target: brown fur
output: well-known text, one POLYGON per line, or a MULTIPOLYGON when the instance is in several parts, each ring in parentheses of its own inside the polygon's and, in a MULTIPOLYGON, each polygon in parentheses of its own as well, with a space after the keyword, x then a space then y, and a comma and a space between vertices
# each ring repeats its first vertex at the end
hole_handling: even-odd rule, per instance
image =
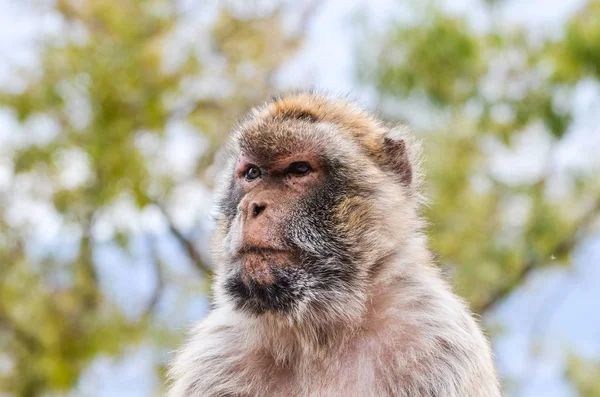
MULTIPOLYGON (((328 295, 311 294, 313 278, 302 279, 305 265, 295 260, 285 268, 298 268, 298 282, 307 294, 289 314, 272 311, 251 315, 235 308, 225 286, 235 267, 228 258, 243 227, 237 212, 233 220, 222 217, 218 218, 214 251, 216 265, 215 308, 192 332, 189 343, 179 353, 170 371, 173 384, 168 397, 241 396, 299 396, 499 397, 500 392, 488 342, 462 300, 454 295, 446 282, 441 278, 428 249, 419 210, 422 201, 419 145, 404 128, 391 128, 352 104, 335 98, 311 94, 298 94, 280 98, 253 110, 235 131, 230 149, 233 154, 223 169, 220 198, 229 194, 238 159, 245 155, 276 164, 289 156, 314 156, 333 155, 351 171, 347 195, 331 207, 331 215, 319 223, 352 244, 344 249, 354 274, 338 291, 326 291, 328 295)), ((252 271, 259 271, 259 280, 274 281, 261 273, 266 270, 260 256, 248 263, 252 271)), ((278 241, 285 228, 294 228, 302 219, 294 219, 280 225, 283 231, 272 236, 265 231, 265 240, 278 241)), ((283 200, 294 201, 297 187, 287 184, 283 200)), ((333 252, 321 265, 341 269, 333 252)), ((320 231, 304 227, 297 233, 305 233, 305 239, 320 231)), ((321 240, 314 241, 316 251, 321 240)))

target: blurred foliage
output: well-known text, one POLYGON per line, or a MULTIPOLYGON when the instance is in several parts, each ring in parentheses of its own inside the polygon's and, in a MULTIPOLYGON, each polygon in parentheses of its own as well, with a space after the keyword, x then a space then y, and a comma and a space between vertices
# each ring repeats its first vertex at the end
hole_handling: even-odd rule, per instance
POLYGON ((591 362, 573 357, 570 361, 567 373, 575 382, 577 389, 582 396, 591 397, 600 397, 600 364, 591 362))
MULTIPOLYGON (((112 209, 127 201, 139 212, 157 209, 183 253, 198 272, 197 285, 210 273, 194 235, 179 229, 171 218, 180 187, 199 182, 210 187, 210 163, 232 124, 250 107, 275 92, 274 78, 299 51, 315 2, 291 10, 283 6, 256 9, 241 2, 219 2, 210 23, 192 24, 190 12, 171 0, 57 0, 49 13, 60 20, 60 33, 42 43, 40 69, 21 72, 28 84, 22 91, 0 90, 0 103, 23 127, 11 145, 0 148, 0 159, 10 162, 10 189, 0 192, 0 363, 9 362, 8 370, 0 370, 0 392, 16 396, 54 395, 70 391, 95 357, 122 355, 128 346, 148 344, 172 349, 181 336, 180 330, 169 329, 154 317, 163 289, 182 282, 149 243, 146 249, 157 278, 156 287, 146 306, 133 316, 108 297, 99 276, 98 253, 100 244, 114 244, 131 256, 135 229, 117 228, 100 240, 97 232, 112 209), (47 207, 61 225, 57 235, 77 240, 71 256, 36 253, 36 223, 15 220, 14 214, 22 200, 47 207), (171 172, 157 147, 168 146, 172 125, 183 126, 202 139, 203 151, 193 159, 192 172, 171 172), (40 119, 54 127, 49 139, 38 139, 32 128, 40 119), (66 164, 76 163, 84 179, 74 182, 64 177, 66 164), (289 29, 287 13, 296 14, 299 29, 289 29)), ((363 82, 375 87, 384 117, 414 123, 426 141, 427 193, 431 203, 426 209, 432 244, 458 289, 483 316, 542 266, 570 265, 570 253, 588 234, 600 210, 600 188, 593 172, 554 170, 553 155, 569 134, 575 110, 566 105, 580 83, 600 80, 600 2, 593 0, 567 22, 559 39, 535 41, 522 29, 509 29, 494 23, 477 31, 461 16, 449 15, 431 6, 413 22, 389 26, 384 37, 368 37, 369 45, 362 55, 378 50, 372 60, 361 59, 363 82), (548 145, 548 164, 530 178, 511 180, 496 173, 494 164, 511 162, 508 154, 520 150, 530 132, 540 131, 548 145), (565 192, 555 195, 557 180, 567 180, 565 192)), ((568 374, 585 397, 598 395, 589 375, 594 365, 573 359, 568 374)), ((497 1, 488 1, 491 21, 497 1)), ((157 362, 157 373, 163 371, 164 362, 157 362)))
POLYGON ((379 90, 400 97, 406 96, 417 90, 424 91, 431 101, 439 105, 462 103, 473 96, 475 87, 485 70, 482 63, 480 44, 476 37, 472 36, 460 20, 448 18, 439 13, 435 13, 421 23, 395 30, 389 36, 379 59, 379 90))

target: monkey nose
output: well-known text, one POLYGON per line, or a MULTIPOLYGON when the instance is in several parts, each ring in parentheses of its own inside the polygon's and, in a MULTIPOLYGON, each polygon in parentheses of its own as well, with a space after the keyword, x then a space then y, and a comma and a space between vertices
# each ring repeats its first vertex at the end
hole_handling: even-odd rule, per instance
POLYGON ((262 202, 252 202, 251 205, 250 212, 252 217, 255 218, 265 211, 267 204, 262 202))

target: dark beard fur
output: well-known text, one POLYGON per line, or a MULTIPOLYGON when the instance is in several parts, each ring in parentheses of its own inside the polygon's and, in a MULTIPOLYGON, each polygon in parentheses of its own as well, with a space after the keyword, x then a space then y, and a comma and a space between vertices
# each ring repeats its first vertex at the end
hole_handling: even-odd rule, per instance
POLYGON ((290 313, 297 307, 298 303, 306 297, 306 282, 301 281, 306 279, 306 274, 298 268, 275 268, 272 270, 273 282, 268 284, 258 283, 250 277, 247 282, 244 282, 241 272, 236 272, 227 279, 225 283, 225 291, 232 297, 236 310, 247 312, 255 315, 259 315, 268 311, 272 311, 284 314, 290 313))

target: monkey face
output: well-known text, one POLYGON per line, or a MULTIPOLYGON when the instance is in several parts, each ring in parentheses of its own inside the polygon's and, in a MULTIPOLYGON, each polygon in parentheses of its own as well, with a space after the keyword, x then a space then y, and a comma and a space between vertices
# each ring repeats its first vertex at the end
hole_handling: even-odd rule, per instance
POLYGON ((339 216, 340 205, 361 191, 358 187, 350 194, 356 174, 309 140, 291 139, 299 126, 290 126, 287 144, 269 145, 268 141, 254 140, 241 145, 236 157, 228 190, 221 203, 222 223, 225 230, 222 245, 226 253, 224 257, 226 276, 222 278, 224 291, 237 309, 256 314, 275 312, 280 314, 297 313, 307 307, 326 300, 343 290, 350 288, 358 273, 355 268, 356 257, 351 249, 356 241, 356 231, 349 231, 339 216))
POLYGON ((220 294, 238 310, 258 315, 269 312, 299 319, 310 309, 311 316, 327 310, 338 310, 350 300, 362 296, 381 259, 389 256, 394 244, 390 244, 399 233, 391 224, 403 218, 402 203, 404 184, 410 183, 403 142, 388 140, 379 125, 362 124, 346 115, 351 109, 341 106, 338 113, 318 114, 319 105, 312 107, 313 112, 295 108, 280 108, 276 103, 262 113, 256 112, 235 132, 228 165, 223 169, 215 253, 218 265, 217 284, 220 294), (372 135, 360 135, 365 130, 370 130, 372 135))

